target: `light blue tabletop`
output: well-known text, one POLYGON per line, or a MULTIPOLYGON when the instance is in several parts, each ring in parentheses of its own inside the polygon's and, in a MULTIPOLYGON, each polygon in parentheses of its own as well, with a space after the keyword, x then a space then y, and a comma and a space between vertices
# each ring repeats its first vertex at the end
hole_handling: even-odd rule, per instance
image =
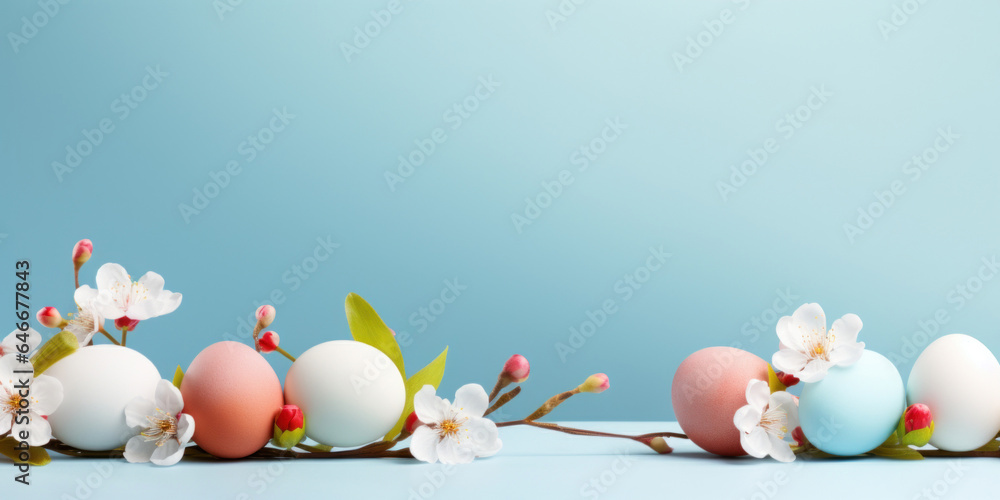
MULTIPOLYGON (((418 500, 433 499, 624 499, 647 498, 778 499, 849 498, 993 498, 1000 472, 1000 461, 988 458, 932 459, 911 462, 874 458, 798 461, 788 464, 750 458, 725 459, 706 454, 686 440, 670 439, 675 452, 659 456, 642 445, 624 440, 572 436, 537 428, 502 428, 503 449, 497 456, 461 466, 446 466, 401 459, 198 462, 185 461, 168 469, 118 460, 80 459, 55 455, 52 465, 32 469, 32 486, 13 485, 13 467, 8 466, 2 498, 65 499, 154 499, 209 498, 213 499, 362 498, 418 500)), ((574 427, 628 433, 680 430, 675 422, 573 422, 574 427)))

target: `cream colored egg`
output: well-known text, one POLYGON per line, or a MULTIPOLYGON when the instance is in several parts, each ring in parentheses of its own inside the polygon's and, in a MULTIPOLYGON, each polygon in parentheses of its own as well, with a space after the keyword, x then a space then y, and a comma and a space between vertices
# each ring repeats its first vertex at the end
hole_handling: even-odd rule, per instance
POLYGON ((161 378, 155 366, 141 354, 129 348, 111 345, 96 345, 84 347, 53 365, 44 373, 59 380, 63 387, 64 398, 57 410, 48 419, 55 438, 69 445, 83 450, 98 451, 111 450, 122 446, 136 433, 125 424, 125 406, 137 396, 153 400, 156 385, 161 378))
POLYGON ((321 443, 337 447, 353 447, 374 441, 382 437, 390 430, 400 417, 405 403, 405 385, 401 374, 393 362, 382 352, 367 344, 348 340, 336 340, 317 345, 299 356, 290 369, 285 379, 285 403, 299 406, 305 416, 307 436, 321 443))
POLYGON ((914 364, 907 383, 907 404, 924 403, 930 408, 935 427, 929 444, 941 449, 951 451, 966 451, 975 449, 992 440, 1000 430, 1000 364, 987 347, 975 338, 961 334, 950 334, 937 339, 924 349, 914 364))

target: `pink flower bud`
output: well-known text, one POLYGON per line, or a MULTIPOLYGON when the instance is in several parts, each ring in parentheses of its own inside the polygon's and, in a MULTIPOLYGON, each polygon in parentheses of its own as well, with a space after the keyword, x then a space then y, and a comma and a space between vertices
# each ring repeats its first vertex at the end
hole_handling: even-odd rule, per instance
POLYGON ((418 418, 415 411, 410 413, 405 422, 404 427, 404 431, 408 434, 412 434, 419 426, 424 425, 418 418))
POLYGON ((65 323, 59 311, 54 307, 48 306, 42 308, 36 313, 36 317, 39 323, 49 328, 60 328, 65 323))
POLYGON ((267 353, 275 351, 279 345, 280 339, 279 335, 273 331, 267 331, 262 334, 259 340, 259 344, 261 352, 267 353))
POLYGON ((78 267, 80 266, 89 260, 93 251, 93 245, 90 239, 82 239, 75 244, 73 248, 72 257, 74 264, 78 267))
POLYGON ((528 379, 530 372, 530 365, 527 359, 523 356, 519 354, 515 354, 508 359, 504 365, 502 374, 513 383, 521 383, 528 379))
POLYGON ((918 403, 912 405, 907 408, 904 414, 905 430, 908 433, 912 431, 927 428, 932 424, 932 417, 930 409, 927 405, 918 403))
POLYGON ((276 446, 281 448, 290 449, 299 444, 305 435, 305 416, 299 407, 295 405, 284 405, 279 412, 275 419, 272 438, 272 443, 276 446))
POLYGON ((131 319, 126 316, 115 319, 114 324, 116 330, 120 331, 126 328, 130 331, 133 331, 140 321, 131 319))
POLYGON ((255 314, 258 324, 260 324, 262 329, 268 327, 273 321, 277 312, 273 306, 265 304, 261 306, 257 309, 255 314))
POLYGON ((780 382, 787 387, 791 387, 799 383, 799 379, 793 375, 782 371, 779 371, 775 373, 777 377, 780 382))
POLYGON ((600 393, 608 389, 610 385, 609 377, 603 373, 597 373, 587 378, 584 383, 577 388, 582 392, 600 393))

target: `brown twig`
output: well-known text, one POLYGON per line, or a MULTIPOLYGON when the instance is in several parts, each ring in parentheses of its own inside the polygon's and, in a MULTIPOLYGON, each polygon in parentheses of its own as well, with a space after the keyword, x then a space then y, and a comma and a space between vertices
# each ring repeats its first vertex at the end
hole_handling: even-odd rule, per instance
POLYGON ((483 416, 489 415, 501 407, 506 404, 519 394, 521 390, 521 386, 519 386, 504 394, 485 412, 483 416))

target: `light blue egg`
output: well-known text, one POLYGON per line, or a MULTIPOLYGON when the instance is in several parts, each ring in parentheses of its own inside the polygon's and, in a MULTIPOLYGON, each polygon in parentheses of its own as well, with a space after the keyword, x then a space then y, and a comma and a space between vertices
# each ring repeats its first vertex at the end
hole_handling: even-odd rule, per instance
POLYGON ((827 453, 844 456, 855 455, 870 451, 884 442, 895 430, 905 407, 905 390, 900 374, 891 361, 876 352, 866 350, 855 364, 845 367, 832 367, 821 381, 804 385, 800 398, 799 408, 800 424, 807 439, 819 449, 827 453))

